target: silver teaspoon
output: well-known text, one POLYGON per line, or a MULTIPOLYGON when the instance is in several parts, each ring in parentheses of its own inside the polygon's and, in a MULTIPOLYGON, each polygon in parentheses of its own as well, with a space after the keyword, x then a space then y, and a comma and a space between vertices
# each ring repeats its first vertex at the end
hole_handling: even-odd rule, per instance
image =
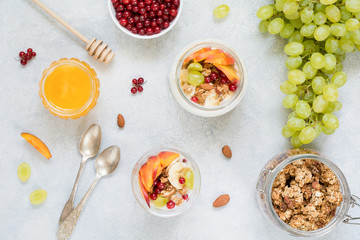
POLYGON ((65 240, 69 238, 74 230, 77 222, 86 203, 95 186, 101 178, 114 172, 117 167, 120 160, 120 149, 116 146, 111 146, 103 151, 97 158, 95 164, 96 176, 92 184, 78 205, 70 214, 60 225, 58 229, 57 236, 59 240, 65 240))
POLYGON ((96 124, 92 124, 83 134, 80 140, 78 148, 83 157, 81 162, 73 188, 70 196, 64 207, 59 220, 59 224, 64 221, 69 214, 73 211, 74 207, 74 199, 79 181, 81 174, 86 163, 88 159, 93 158, 98 153, 101 141, 101 130, 100 126, 96 124))

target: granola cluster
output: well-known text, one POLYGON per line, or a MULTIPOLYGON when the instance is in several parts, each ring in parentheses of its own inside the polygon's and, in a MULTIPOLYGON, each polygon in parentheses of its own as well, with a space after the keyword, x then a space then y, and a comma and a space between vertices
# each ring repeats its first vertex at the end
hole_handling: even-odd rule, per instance
POLYGON ((274 208, 280 219, 292 227, 300 230, 309 231, 313 231, 324 227, 332 220, 335 215, 337 207, 341 205, 343 198, 340 188, 340 184, 335 174, 327 167, 323 164, 313 159, 302 159, 293 162, 285 167, 277 176, 272 187, 272 203, 274 208))

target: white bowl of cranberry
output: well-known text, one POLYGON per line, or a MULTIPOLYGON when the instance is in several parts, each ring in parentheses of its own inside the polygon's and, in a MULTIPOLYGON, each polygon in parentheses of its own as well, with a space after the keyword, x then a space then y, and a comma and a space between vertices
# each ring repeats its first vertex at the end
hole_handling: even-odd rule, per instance
POLYGON ((172 29, 177 22, 182 12, 182 2, 180 5, 180 0, 108 0, 108 5, 111 17, 120 30, 133 37, 141 39, 152 39, 163 35, 172 29))

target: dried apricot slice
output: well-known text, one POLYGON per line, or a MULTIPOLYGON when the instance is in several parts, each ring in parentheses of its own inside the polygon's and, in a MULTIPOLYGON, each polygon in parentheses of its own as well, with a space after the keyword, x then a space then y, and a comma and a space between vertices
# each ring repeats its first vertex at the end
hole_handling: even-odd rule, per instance
POLYGON ((31 172, 31 168, 28 163, 23 162, 25 163, 21 163, 18 167, 18 173, 17 171, 19 179, 24 182, 28 180, 30 178, 31 172))
POLYGON ((21 133, 21 136, 35 148, 44 156, 48 159, 50 159, 52 156, 48 148, 40 139, 33 135, 29 133, 23 133, 25 132, 21 133))

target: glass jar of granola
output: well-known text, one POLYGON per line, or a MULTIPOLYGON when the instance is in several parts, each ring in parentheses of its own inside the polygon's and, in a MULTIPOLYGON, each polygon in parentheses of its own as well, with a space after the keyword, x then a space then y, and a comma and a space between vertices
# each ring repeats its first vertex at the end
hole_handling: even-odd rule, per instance
POLYGON ((234 109, 240 102, 244 96, 247 85, 247 75, 245 65, 235 50, 225 43, 215 40, 201 40, 193 43, 184 48, 179 54, 171 67, 169 81, 171 91, 176 101, 186 110, 193 114, 204 117, 213 117, 222 115, 234 109))
POLYGON ((270 160, 261 171, 257 184, 257 190, 256 194, 258 205, 264 216, 279 228, 295 236, 310 237, 320 236, 328 233, 342 222, 357 224, 359 223, 353 222, 359 218, 351 218, 348 214, 349 208, 360 204, 359 198, 351 195, 349 187, 345 177, 340 169, 333 163, 320 153, 316 151, 308 149, 292 149, 279 154, 270 160))
POLYGON ((199 168, 195 161, 186 153, 176 148, 156 148, 143 155, 135 165, 132 174, 132 189, 136 200, 144 209, 154 215, 162 217, 171 217, 181 214, 192 206, 196 200, 200 191, 201 180, 199 168))

